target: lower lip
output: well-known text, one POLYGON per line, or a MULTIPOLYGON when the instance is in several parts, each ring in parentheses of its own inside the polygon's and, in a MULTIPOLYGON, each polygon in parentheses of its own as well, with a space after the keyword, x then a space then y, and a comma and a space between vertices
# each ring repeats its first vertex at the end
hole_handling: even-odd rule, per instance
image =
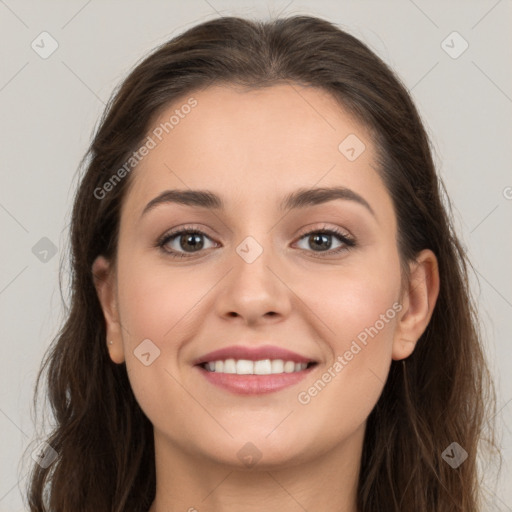
POLYGON ((261 394, 269 393, 278 391, 294 385, 303 380, 317 365, 312 365, 311 367, 297 372, 265 375, 243 375, 222 373, 210 372, 200 366, 196 366, 199 370, 210 383, 225 389, 233 393, 242 395, 261 394))

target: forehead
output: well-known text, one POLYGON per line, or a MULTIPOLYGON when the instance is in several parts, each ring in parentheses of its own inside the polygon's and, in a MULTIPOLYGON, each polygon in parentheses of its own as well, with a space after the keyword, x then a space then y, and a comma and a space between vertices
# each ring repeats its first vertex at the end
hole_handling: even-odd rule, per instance
POLYGON ((281 84, 261 89, 237 88, 233 86, 214 86, 184 96, 165 108, 153 119, 147 135, 152 142, 151 148, 133 171, 132 184, 124 206, 129 212, 141 212, 147 202, 167 188, 215 189, 222 195, 229 195, 236 202, 269 199, 269 192, 283 196, 298 188, 341 185, 364 192, 370 196, 383 186, 375 169, 374 146, 367 129, 344 109, 329 93, 317 88, 300 86, 296 84, 281 84))

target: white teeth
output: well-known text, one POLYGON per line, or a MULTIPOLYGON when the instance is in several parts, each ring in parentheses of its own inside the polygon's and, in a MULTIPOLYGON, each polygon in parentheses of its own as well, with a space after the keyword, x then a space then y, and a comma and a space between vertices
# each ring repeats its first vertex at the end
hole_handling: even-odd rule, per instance
POLYGON ((268 359, 264 360, 254 361, 254 374, 263 375, 271 374, 272 372, 271 361, 268 359))
MULTIPOLYGON (((236 363, 236 373, 239 374, 253 374, 254 372, 254 362, 249 360, 238 360, 236 363)), ((216 369, 217 367, 217 361, 216 363, 216 369)))
POLYGON ((295 363, 292 361, 286 361, 284 364, 284 372, 287 373, 291 373, 295 371, 295 363))
MULTIPOLYGON (((229 359, 225 361, 224 362, 224 370, 223 368, 224 373, 232 373, 232 374, 236 373, 236 361, 233 359, 229 359)), ((216 368, 215 369, 217 372, 216 368)))
POLYGON ((271 363, 271 369, 273 374, 276 373, 283 373, 284 371, 284 364, 283 360, 272 360, 271 363))
POLYGON ((205 366, 208 371, 219 373, 226 373, 244 375, 265 375, 297 372, 306 369, 308 363, 296 363, 293 361, 285 361, 280 359, 272 360, 268 359, 255 361, 247 360, 243 360, 227 359, 208 362, 205 366))

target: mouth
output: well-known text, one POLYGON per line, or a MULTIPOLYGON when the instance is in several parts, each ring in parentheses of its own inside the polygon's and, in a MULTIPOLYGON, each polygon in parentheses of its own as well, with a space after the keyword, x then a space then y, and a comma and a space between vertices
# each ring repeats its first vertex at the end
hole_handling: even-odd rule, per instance
POLYGON ((276 345, 231 345, 208 353, 198 358, 192 362, 193 366, 207 382, 223 390, 237 395, 260 394, 275 392, 294 385, 308 376, 318 365, 318 361, 276 345))
POLYGON ((313 361, 300 363, 288 360, 270 359, 252 361, 241 359, 237 360, 231 359, 213 361, 197 364, 193 367, 198 369, 201 375, 210 384, 221 390, 226 391, 234 395, 264 395, 277 392, 296 385, 314 371, 319 363, 313 361))

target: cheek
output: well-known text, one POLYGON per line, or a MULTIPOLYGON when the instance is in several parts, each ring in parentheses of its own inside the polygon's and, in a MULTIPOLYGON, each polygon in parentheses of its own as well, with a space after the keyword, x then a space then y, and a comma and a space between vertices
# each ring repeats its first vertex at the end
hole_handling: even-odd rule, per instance
POLYGON ((319 327, 318 338, 328 341, 333 353, 342 353, 349 349, 351 341, 358 338, 364 343, 366 338, 389 339, 393 332, 400 294, 401 279, 399 257, 391 246, 386 252, 367 251, 359 257, 347 258, 346 262, 335 269, 331 268, 302 273, 300 281, 295 289, 316 317, 316 321, 309 323, 319 327))
POLYGON ((120 312, 124 327, 123 334, 133 348, 144 339, 148 338, 154 341, 161 349, 168 345, 178 331, 183 336, 183 330, 189 323, 194 311, 208 287, 208 282, 195 280, 193 271, 185 269, 179 271, 171 272, 163 265, 146 264, 142 259, 138 261, 127 261, 119 266, 119 292, 120 312))

